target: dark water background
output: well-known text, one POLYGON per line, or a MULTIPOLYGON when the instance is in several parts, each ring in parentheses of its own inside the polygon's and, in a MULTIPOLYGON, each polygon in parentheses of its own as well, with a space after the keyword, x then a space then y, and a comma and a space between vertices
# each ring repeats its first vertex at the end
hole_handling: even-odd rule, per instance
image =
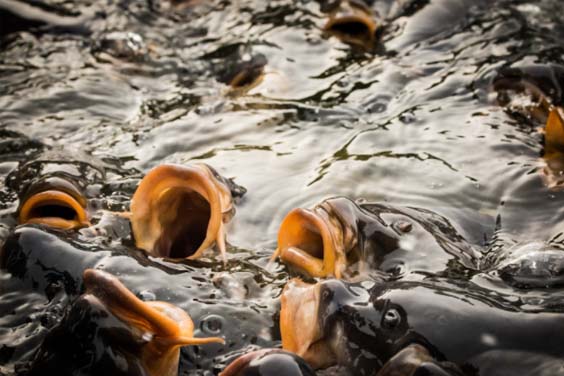
MULTIPOLYGON (((537 170, 543 165, 541 123, 499 106, 492 82, 501 68, 564 63, 562 12, 564 5, 560 0, 498 1, 442 0, 403 2, 377 1, 373 4, 387 24, 376 51, 360 51, 321 31, 327 18, 317 1, 207 1, 182 10, 165 1, 28 1, 57 16, 50 26, 18 24, 4 31, 0 44, 0 152, 2 239, 14 231, 18 188, 26 182, 18 163, 30 158, 43 161, 44 170, 81 168, 104 172, 103 177, 91 172, 87 184, 92 206, 115 210, 127 209, 129 199, 144 172, 161 163, 205 162, 248 189, 228 230, 228 241, 232 246, 228 269, 213 263, 198 267, 150 260, 131 250, 131 243, 117 235, 111 242, 79 235, 67 241, 93 257, 77 256, 73 278, 79 278, 81 267, 101 265, 122 277, 127 286, 162 300, 185 302, 186 310, 214 314, 228 307, 269 330, 259 335, 258 345, 276 345, 277 297, 287 276, 280 265, 271 271, 262 270, 275 247, 278 227, 285 214, 294 207, 309 207, 327 197, 338 196, 432 209, 460 224, 481 222, 473 236, 478 246, 491 247, 493 233, 515 242, 547 241, 560 235, 564 217, 563 192, 546 188, 537 170), (229 68, 260 54, 267 58, 267 72, 262 82, 248 92, 232 93, 220 79, 229 68), (201 277, 202 290, 189 297, 203 303, 195 308, 182 296, 201 277), (208 280, 220 277, 219 290, 214 292, 208 280), (178 273, 187 273, 180 287, 178 273)), ((47 298, 44 291, 48 284, 30 265, 51 265, 36 250, 63 249, 58 245, 41 246, 26 253, 29 262, 22 279, 0 271, 0 373, 12 373, 29 359, 46 333, 59 321, 65 305, 78 291, 47 298)), ((73 266, 72 261, 53 261, 54 270, 73 266)))

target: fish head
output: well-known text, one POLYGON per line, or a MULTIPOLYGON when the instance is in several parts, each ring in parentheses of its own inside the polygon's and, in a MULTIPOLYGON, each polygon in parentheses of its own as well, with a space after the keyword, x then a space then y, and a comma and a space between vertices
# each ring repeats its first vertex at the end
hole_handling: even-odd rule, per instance
POLYGON ((87 200, 78 188, 71 181, 58 177, 48 177, 37 182, 29 188, 22 198, 18 210, 18 224, 40 224, 64 230, 73 229, 90 226, 89 215, 87 212, 87 200))
POLYGON ((204 163, 188 166, 165 164, 152 169, 141 181, 131 201, 131 223, 136 245, 150 254, 159 257, 197 259, 207 249, 216 244, 225 262, 225 242, 224 223, 230 220, 234 213, 233 198, 230 189, 223 179, 219 178, 216 172, 204 163))
POLYGON ((278 235, 278 248, 273 257, 279 256, 283 262, 297 268, 312 277, 326 277, 333 276, 337 278, 341 278, 347 266, 347 255, 357 246, 358 242, 355 212, 346 205, 341 205, 341 199, 332 199, 323 202, 310 210, 298 208, 291 211, 284 219, 280 227, 278 235))
POLYGON ((194 324, 188 313, 169 303, 156 301, 146 302, 140 300, 113 275, 99 270, 88 269, 84 271, 83 280, 86 287, 86 297, 97 301, 122 322, 126 323, 137 340, 142 344, 139 354, 140 363, 149 375, 170 376, 177 375, 181 347, 189 345, 199 345, 211 343, 224 343, 223 339, 218 337, 194 338, 194 324))
POLYGON ((407 341, 409 329, 406 312, 400 305, 380 296, 373 296, 370 290, 357 283, 353 284, 336 279, 323 281, 316 284, 308 284, 294 278, 285 287, 281 297, 280 327, 283 348, 302 357, 315 369, 337 365, 359 367, 364 364, 373 369, 379 368, 407 341))
POLYGON ((376 20, 374 12, 362 1, 348 0, 341 0, 330 11, 328 20, 324 26, 324 31, 335 36, 346 43, 362 47, 366 49, 372 48, 376 39, 376 32, 379 25, 376 20))

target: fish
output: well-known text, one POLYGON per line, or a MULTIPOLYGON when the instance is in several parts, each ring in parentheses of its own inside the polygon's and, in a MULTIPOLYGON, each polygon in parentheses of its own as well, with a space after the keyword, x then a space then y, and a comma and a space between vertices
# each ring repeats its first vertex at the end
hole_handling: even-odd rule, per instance
MULTIPOLYGON (((84 305, 93 306, 108 312, 126 325, 129 336, 121 334, 122 342, 115 340, 109 343, 118 347, 117 351, 124 352, 124 358, 132 358, 138 361, 139 371, 127 374, 174 376, 178 374, 180 347, 192 345, 200 345, 212 343, 225 343, 224 339, 218 337, 194 338, 194 324, 190 316, 185 311, 170 303, 159 301, 150 301, 144 302, 137 297, 114 276, 104 271, 93 269, 86 269, 83 274, 83 280, 86 291, 74 304, 84 312, 84 305)), ((60 353, 52 351, 52 348, 46 347, 38 353, 31 368, 31 374, 43 374, 49 371, 49 363, 54 361, 60 353)), ((45 340, 55 342, 67 326, 81 325, 82 317, 77 320, 76 313, 72 311, 65 317, 59 327, 53 330, 52 337, 45 340)), ((66 349, 65 357, 71 359, 81 358, 78 353, 73 357, 67 357, 69 352, 73 354, 73 349, 66 349)), ((87 365, 81 365, 81 370, 89 373, 87 365)), ((82 352, 84 344, 77 348, 82 352)), ((107 342, 98 345, 107 347, 107 342)), ((65 342, 64 335, 61 341, 65 342)))
POLYGON ((325 32, 336 37, 342 41, 349 44, 369 49, 374 47, 377 37, 376 33, 379 26, 376 18, 376 14, 361 0, 341 0, 323 8, 328 14, 328 18, 323 28, 325 32))
POLYGON ((531 241, 533 242, 519 243, 498 249, 498 252, 493 252, 487 255, 484 260, 484 272, 495 277, 501 278, 504 282, 513 287, 523 290, 540 289, 561 288, 564 284, 564 250, 560 244, 552 242, 531 241))
POLYGON ((39 224, 65 230, 74 230, 90 226, 93 213, 88 207, 88 202, 92 195, 88 190, 105 181, 106 164, 86 154, 70 150, 53 148, 49 149, 44 148, 21 162, 6 178, 7 184, 10 189, 19 195, 19 203, 16 215, 18 224, 39 224), (72 154, 73 160, 69 159, 72 154))
POLYGON ((211 167, 205 164, 182 165, 164 164, 152 169, 144 176, 132 197, 130 208, 130 219, 136 246, 154 256, 158 257, 195 259, 200 257, 206 249, 216 245, 224 262, 226 261, 225 223, 229 222, 235 213, 234 197, 240 197, 247 191, 228 179, 223 178, 211 167))
POLYGON ((412 272, 421 273, 446 271, 448 261, 453 260, 465 268, 477 270, 480 254, 474 245, 446 218, 429 210, 374 203, 364 203, 360 205, 345 197, 338 197, 325 200, 310 210, 299 208, 291 210, 283 220, 279 228, 277 248, 273 254, 272 259, 279 257, 281 261, 310 277, 319 278, 334 277, 340 279, 350 279, 376 269, 399 276, 412 272))
POLYGON ((563 86, 564 80, 564 66, 556 64, 534 64, 518 67, 504 67, 499 70, 492 81, 493 88, 498 94, 498 100, 502 106, 507 103, 511 98, 507 96, 507 91, 529 94, 533 99, 539 102, 543 108, 547 109, 549 105, 560 106, 564 105, 564 90, 563 86))
MULTIPOLYGON (((79 232, 70 232, 35 224, 18 226, 7 238, 0 251, 0 268, 11 275, 10 291, 15 294, 19 291, 29 291, 50 301, 48 316, 53 326, 63 319, 59 312, 67 309, 68 303, 76 300, 86 290, 83 273, 85 269, 96 269, 119 277, 120 281, 137 296, 146 301, 166 301, 189 313, 194 325, 196 336, 223 337, 227 344, 213 343, 202 346, 189 346, 181 349, 180 366, 182 370, 197 368, 213 370, 217 373, 236 357, 257 347, 274 347, 280 344, 280 337, 275 319, 279 306, 278 297, 286 280, 283 273, 275 275, 255 265, 256 255, 245 256, 244 250, 239 250, 237 261, 229 261, 226 266, 218 260, 170 260, 151 257, 125 238, 108 243, 105 237, 85 237, 79 232), (223 283, 222 278, 227 273, 230 283, 223 283), (234 294, 232 290, 234 283, 237 290, 243 292, 234 294)), ((23 344, 24 348, 15 345, 12 361, 29 362, 27 358, 19 359, 23 354, 32 353, 40 349, 23 344)), ((47 334, 47 329, 31 333, 29 342, 38 347, 47 334)), ((11 316, 17 330, 22 321, 17 312, 6 312, 6 320, 11 316)), ((105 361, 109 367, 115 368, 120 359, 92 358, 92 362, 105 361)), ((54 351, 54 342, 43 342, 43 352, 54 351)), ((31 324, 41 325, 41 317, 30 317, 31 324)), ((73 334, 72 320, 67 322, 66 333, 73 334)), ((116 319, 111 323, 130 331, 116 319)), ((79 339, 91 337, 74 333, 79 339)), ((47 307, 40 304, 40 310, 47 307)), ((83 311, 77 307, 79 313, 83 311)))
POLYGON ((241 356, 227 366, 218 376, 273 376, 277 375, 294 376, 315 376, 315 371, 301 358, 293 353, 276 348, 267 348, 254 351, 241 356))
POLYGON ((564 104, 564 93, 563 89, 564 79, 564 67, 556 64, 538 64, 519 67, 505 67, 500 69, 492 81, 492 86, 497 95, 497 103, 505 109, 511 116, 516 117, 525 124, 532 121, 534 125, 544 125, 547 121, 550 113, 564 104))
POLYGON ((544 132, 544 148, 542 157, 546 165, 540 170, 546 186, 552 189, 558 188, 563 183, 562 178, 562 174, 564 171, 564 109, 555 105, 550 111, 547 120, 544 132))
POLYGON ((544 148, 542 152, 543 167, 539 169, 542 178, 546 186, 550 189, 555 189, 562 184, 561 176, 564 169, 564 160, 563 156, 564 150, 564 66, 553 64, 538 64, 522 67, 508 67, 500 69, 492 83, 493 88, 497 93, 498 104, 504 107, 512 116, 517 117, 524 123, 541 124, 545 127, 538 126, 539 131, 544 134, 544 148))
POLYGON ((56 177, 50 177, 37 182, 32 186, 22 199, 18 211, 18 224, 41 224, 65 230, 76 229, 91 226, 87 210, 87 201, 85 197, 75 185, 71 181, 56 177))
MULTIPOLYGON (((366 282, 355 283, 334 279, 309 284, 295 278, 288 282, 281 296, 280 326, 283 348, 302 357, 315 369, 328 367, 336 363, 345 367, 355 374, 373 374, 390 368, 389 362, 404 349, 413 345, 423 346, 426 358, 446 374, 455 374, 461 370, 466 374, 478 374, 482 376, 506 374, 500 367, 490 368, 493 354, 497 354, 496 363, 514 359, 523 367, 519 372, 529 375, 541 375, 545 359, 564 359, 564 351, 561 345, 564 341, 564 299, 545 307, 532 308, 513 296, 505 296, 463 281, 436 278, 423 281, 398 281, 386 283, 366 282), (528 354, 535 357, 519 359, 514 354, 528 354)), ((392 374, 409 375, 408 371, 392 374)))
POLYGON ((259 84, 263 80, 265 68, 268 62, 266 57, 262 54, 259 53, 248 55, 249 53, 244 50, 240 51, 236 51, 235 56, 229 56, 234 62, 221 67, 217 73, 218 81, 230 86, 233 93, 237 93, 249 90, 259 84))

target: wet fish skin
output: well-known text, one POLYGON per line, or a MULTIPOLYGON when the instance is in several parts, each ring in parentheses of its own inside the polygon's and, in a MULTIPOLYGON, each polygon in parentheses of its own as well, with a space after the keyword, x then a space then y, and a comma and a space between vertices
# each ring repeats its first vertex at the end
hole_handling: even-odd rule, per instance
POLYGON ((537 64, 517 67, 505 67, 500 69, 497 73, 492 82, 494 90, 498 91, 510 89, 520 91, 531 90, 532 94, 542 98, 542 100, 556 106, 560 106, 564 105, 564 67, 556 64, 537 64))
MULTIPOLYGON (((564 316, 562 306, 543 311, 527 312, 521 310, 514 302, 468 283, 455 284, 449 280, 437 280, 430 282, 413 282, 403 281, 375 284, 371 286, 337 280, 329 280, 308 286, 291 280, 282 296, 281 324, 286 311, 290 311, 306 296, 311 296, 310 291, 316 290, 314 309, 294 317, 295 323, 281 328, 284 348, 295 352, 291 341, 285 341, 288 335, 292 336, 292 326, 299 331, 299 319, 308 317, 316 322, 302 322, 301 325, 319 327, 311 336, 310 350, 304 345, 296 352, 315 366, 331 364, 316 357, 322 347, 333 356, 333 361, 345 366, 359 374, 367 374, 382 367, 402 349, 411 344, 416 343, 424 346, 435 360, 452 362, 464 369, 470 367, 479 370, 484 356, 493 350, 499 350, 499 358, 519 352, 539 355, 539 359, 564 357, 564 353, 560 345, 564 340, 564 316)), ((522 372, 533 375, 535 370, 542 368, 542 363, 531 362, 522 372)), ((495 375, 498 369, 494 371, 483 375, 495 375)))
POLYGON ((281 224, 278 236, 278 248, 273 257, 280 255, 282 261, 313 277, 334 277, 348 279, 352 279, 375 270, 390 273, 393 278, 399 278, 410 272, 423 274, 446 271, 451 260, 460 265, 461 269, 477 270, 479 262, 480 254, 477 247, 467 240, 456 224, 439 214, 429 210, 376 203, 366 203, 358 204, 346 197, 336 197, 324 201, 310 210, 296 209, 290 212, 281 224))
POLYGON ((74 375, 79 370, 85 370, 91 374, 134 375, 146 375, 138 355, 141 351, 142 343, 135 339, 127 325, 118 319, 105 307, 99 303, 80 297, 70 307, 59 325, 49 332, 28 368, 28 375, 43 375, 47 374, 74 375))
MULTIPOLYGON (((170 302, 189 312, 194 321, 197 336, 220 336, 228 340, 226 345, 210 344, 195 351, 189 347, 181 351, 181 369, 197 368, 214 369, 219 372, 234 355, 254 346, 273 347, 279 343, 279 334, 275 326, 274 317, 278 309, 277 296, 285 279, 269 282, 271 277, 266 273, 261 284, 248 288, 255 289, 253 303, 249 303, 247 297, 234 296, 222 286, 214 285, 215 275, 236 268, 241 271, 246 271, 245 264, 239 260, 236 265, 230 263, 226 266, 219 262, 185 261, 173 263, 149 257, 142 251, 115 241, 109 246, 104 237, 96 238, 84 238, 78 233, 70 233, 33 225, 25 225, 17 228, 7 239, 0 252, 0 268, 10 273, 14 280, 20 280, 21 287, 33 290, 50 298, 55 294, 62 294, 65 302, 75 300, 84 290, 83 271, 88 268, 96 268, 116 275, 139 296, 170 302), (231 325, 232 320, 237 320, 238 325, 231 325)), ((232 274, 238 280, 249 273, 232 274)), ((253 274, 260 273, 259 269, 252 269, 253 274)))
POLYGON ((263 349, 242 355, 234 361, 219 374, 219 376, 273 376, 282 374, 288 376, 313 376, 316 374, 305 361, 294 353, 274 348, 276 349, 263 349))

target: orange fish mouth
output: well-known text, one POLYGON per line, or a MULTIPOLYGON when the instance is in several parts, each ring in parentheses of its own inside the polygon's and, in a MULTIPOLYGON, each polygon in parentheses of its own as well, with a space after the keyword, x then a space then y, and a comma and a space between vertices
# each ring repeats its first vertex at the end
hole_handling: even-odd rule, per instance
POLYGON ((137 247, 159 257, 197 259, 204 251, 215 244, 219 249, 224 262, 226 258, 224 223, 229 221, 234 213, 231 193, 229 189, 209 166, 200 164, 190 166, 162 165, 151 170, 142 180, 131 201, 131 224, 137 247))
POLYGON ((305 283, 298 279, 293 279, 288 282, 283 291, 281 297, 280 326, 282 341, 282 345, 285 350, 293 352, 300 356, 310 364, 313 368, 325 368, 335 364, 337 359, 324 335, 320 322, 319 317, 320 289, 322 285, 318 283, 314 285, 305 283))
POLYGON ((542 170, 542 176, 546 185, 550 188, 555 188, 560 187, 563 182, 562 175, 564 171, 564 110, 559 107, 553 106, 549 113, 544 132, 545 132, 545 141, 543 157, 546 165, 542 170))
POLYGON ((372 47, 375 41, 376 37, 377 24, 374 16, 370 9, 360 2, 348 0, 343 0, 338 7, 330 14, 329 19, 325 25, 324 30, 342 40, 343 42, 360 46, 366 48, 372 47))
MULTIPOLYGON (((86 204, 86 200, 77 191, 72 194, 53 188, 35 193, 24 199, 19 209, 18 220, 18 224, 41 224, 65 230, 73 229, 90 226, 87 213, 85 208, 86 204)), ((64 183, 65 187, 69 183, 64 183)))
POLYGON ((310 210, 298 208, 291 211, 284 219, 280 227, 278 235, 278 247, 272 258, 280 257, 283 262, 302 270, 310 276, 319 278, 333 276, 341 279, 347 266, 347 254, 356 244, 356 234, 353 228, 347 224, 343 224, 331 202, 326 201, 310 210))
POLYGON ((140 355, 142 363, 150 375, 172 376, 178 374, 179 351, 180 347, 190 345, 199 345, 213 343, 226 343, 223 339, 218 337, 202 338, 194 338, 194 323, 185 311, 169 303, 156 301, 144 302, 138 298, 120 282, 117 278, 110 274, 99 270, 87 269, 83 275, 83 280, 86 287, 85 297, 98 302, 119 319, 132 327, 137 333, 146 342, 140 355))

